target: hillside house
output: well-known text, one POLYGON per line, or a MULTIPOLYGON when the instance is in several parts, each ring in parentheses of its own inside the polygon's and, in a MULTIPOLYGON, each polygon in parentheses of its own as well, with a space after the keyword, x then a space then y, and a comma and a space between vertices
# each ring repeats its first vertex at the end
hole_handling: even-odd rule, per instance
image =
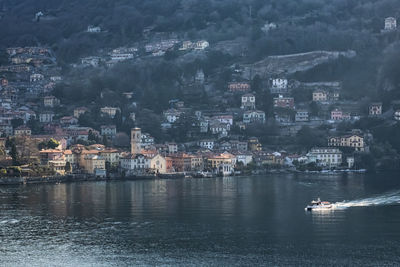
POLYGON ((99 33, 101 32, 101 28, 98 26, 89 25, 87 28, 87 32, 90 33, 99 33))
POLYGON ((372 116, 378 116, 382 115, 382 103, 372 103, 369 107, 369 115, 372 116))
POLYGON ((18 127, 14 130, 14 135, 17 136, 31 136, 31 129, 29 127, 22 125, 18 127))
POLYGON ((147 149, 151 147, 155 144, 155 140, 153 136, 152 136, 148 133, 142 133, 141 136, 141 145, 142 149, 147 149))
POLYGON ((230 126, 232 126, 228 123, 224 123, 217 121, 211 121, 210 124, 209 129, 210 127, 210 132, 215 135, 217 134, 220 137, 224 137, 228 136, 229 130, 230 132, 230 126))
POLYGON ((64 126, 77 125, 78 123, 78 119, 72 116, 65 116, 61 118, 60 119, 60 124, 62 124, 64 126))
POLYGON ((200 69, 199 71, 198 69, 194 77, 195 82, 198 83, 203 84, 205 80, 205 75, 203 71, 203 70, 200 69))
POLYGON ((0 86, 3 87, 7 87, 9 84, 8 80, 4 78, 0 78, 0 86))
POLYGON ((55 115, 54 112, 50 111, 45 111, 39 114, 39 121, 42 123, 48 123, 52 122, 55 115))
POLYGON ((230 141, 230 142, 232 150, 236 151, 240 151, 245 152, 243 151, 248 151, 248 143, 243 141, 234 140, 230 141))
POLYGON ((339 108, 335 108, 335 109, 331 111, 331 120, 338 121, 346 120, 350 120, 351 118, 350 113, 346 112, 344 112, 340 109, 339 108))
POLYGON ((83 66, 87 66, 98 67, 101 61, 101 58, 100 57, 92 56, 90 57, 85 57, 81 59, 81 63, 83 66))
POLYGON ((280 96, 273 99, 274 107, 277 108, 283 108, 294 109, 294 98, 292 97, 285 97, 282 95, 278 95, 280 96))
POLYGON ((0 126, 0 134, 3 135, 8 136, 12 136, 13 134, 13 129, 12 125, 8 124, 1 123, 0 126))
POLYGON ((177 143, 171 142, 165 144, 167 148, 167 152, 170 154, 173 154, 178 152, 178 147, 177 143))
POLYGON ((205 148, 211 150, 215 149, 214 148, 215 143, 214 140, 206 139, 208 140, 202 140, 198 142, 198 144, 201 148, 205 148))
POLYGON ((105 136, 110 139, 114 139, 117 133, 117 130, 115 125, 103 125, 99 128, 101 128, 100 134, 103 136, 105 136))
POLYGON ((58 106, 60 104, 60 100, 58 99, 54 96, 45 96, 43 99, 44 108, 45 107, 52 108, 58 106))
POLYGON ((195 41, 194 48, 196 50, 203 50, 207 48, 208 46, 209 48, 209 42, 205 40, 200 40, 196 42, 195 41))
POLYGON ((247 92, 251 90, 251 86, 250 83, 246 82, 232 82, 228 84, 228 89, 229 91, 234 93, 235 92, 247 92))
POLYGON ((120 108, 112 107, 102 107, 100 110, 101 113, 106 114, 110 117, 113 118, 114 118, 117 112, 121 112, 120 108))
POLYGON ((231 125, 233 125, 233 116, 231 115, 214 115, 211 119, 211 124, 213 121, 217 121, 221 123, 225 123, 231 125))
POLYGON ((278 122, 282 124, 287 124, 292 122, 292 117, 291 115, 286 113, 287 112, 276 112, 275 114, 274 112, 274 117, 276 122, 278 122))
POLYGON ((365 146, 364 139, 361 135, 351 134, 349 135, 330 137, 328 139, 328 146, 338 147, 342 147, 353 148, 357 151, 363 151, 365 150, 365 146))
POLYGON ((209 42, 205 40, 201 40, 194 42, 190 41, 186 41, 182 42, 182 46, 178 49, 182 51, 183 51, 195 49, 193 50, 203 50, 209 47, 209 42))
POLYGON ((262 149, 262 145, 259 141, 258 138, 254 137, 250 137, 252 138, 249 138, 248 142, 248 146, 249 150, 254 152, 257 151, 261 151, 262 149))
POLYGON ((182 114, 182 112, 177 110, 178 109, 169 109, 163 112, 164 117, 167 122, 172 123, 176 122, 180 117, 182 114))
POLYGON ((312 96, 314 102, 320 102, 335 101, 339 100, 340 93, 336 90, 331 91, 321 90, 323 89, 319 89, 314 91, 312 96))
POLYGON ((396 30, 397 26, 397 22, 396 18, 392 17, 389 17, 385 19, 385 23, 384 30, 387 31, 391 31, 396 30))
POLYGON ((241 109, 247 110, 251 110, 255 109, 256 105, 255 104, 255 96, 252 94, 246 94, 241 97, 241 109))
POLYGON ((219 146, 219 150, 222 151, 230 151, 232 150, 232 146, 230 142, 222 142, 219 146))
POLYGON ((243 123, 247 124, 254 123, 265 123, 266 119, 265 113, 264 111, 256 110, 248 110, 250 111, 245 111, 243 114, 243 123))
POLYGON ((74 113, 74 117, 77 118, 78 118, 83 114, 89 111, 89 109, 85 107, 77 107, 79 108, 75 108, 73 112, 74 113))
POLYGON ((56 82, 62 81, 62 77, 60 76, 51 76, 50 79, 51 80, 49 81, 56 82))
POLYGON ((400 110, 396 110, 394 113, 394 118, 396 121, 400 121, 400 110))
POLYGON ((314 90, 312 97, 313 97, 313 101, 316 102, 326 102, 328 99, 328 92, 324 90, 319 89, 315 91, 314 90))
POLYGON ((296 112, 295 117, 295 121, 298 122, 305 122, 309 121, 309 112, 305 110, 299 110, 297 111, 296 112))
POLYGON ((288 93, 288 80, 286 79, 280 78, 276 78, 274 79, 270 79, 270 90, 271 94, 284 94, 288 93))
POLYGON ((35 74, 31 74, 30 77, 30 82, 36 82, 44 80, 44 75, 36 73, 35 74))
POLYGON ((115 63, 124 61, 129 60, 134 58, 134 54, 132 53, 112 53, 110 54, 111 62, 115 63))

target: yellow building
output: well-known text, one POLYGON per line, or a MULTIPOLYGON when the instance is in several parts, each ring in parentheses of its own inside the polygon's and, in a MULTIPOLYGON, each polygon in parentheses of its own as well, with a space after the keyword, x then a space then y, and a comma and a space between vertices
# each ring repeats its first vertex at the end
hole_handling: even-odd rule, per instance
POLYGON ((209 156, 208 155, 207 162, 207 167, 213 172, 224 176, 226 175, 230 175, 234 172, 234 168, 236 164, 236 156, 233 155, 229 153, 225 152, 225 153, 209 156))
POLYGON ((82 161, 81 162, 81 168, 84 169, 85 172, 91 174, 95 174, 96 172, 96 170, 105 170, 105 160, 103 157, 96 155, 90 154, 88 154, 84 156, 82 161))
POLYGON ((234 155, 227 152, 225 152, 221 154, 217 154, 210 156, 208 156, 207 161, 207 167, 213 169, 218 169, 221 165, 226 164, 230 165, 232 168, 233 170, 233 168, 236 163, 236 158, 234 155))
POLYGON ((262 145, 259 141, 258 138, 254 137, 253 137, 248 140, 248 146, 250 151, 261 151, 262 149, 262 145))
POLYGON ((78 162, 78 158, 76 154, 75 154, 70 150, 64 150, 63 154, 64 156, 65 161, 68 162, 73 166, 77 166, 78 162))
POLYGON ((121 156, 119 151, 116 149, 104 149, 106 150, 99 151, 99 155, 103 157, 107 163, 108 162, 109 162, 111 166, 118 166, 120 157, 121 156))
POLYGON ((51 160, 49 161, 48 162, 48 166, 53 169, 56 173, 60 175, 64 175, 65 174, 65 170, 66 162, 65 160, 51 160))
POLYGON ((357 151, 363 151, 365 150, 365 146, 364 139, 362 136, 356 134, 352 134, 352 135, 339 136, 335 137, 330 137, 328 140, 328 144, 329 146, 340 147, 344 147, 353 148, 357 151))
POLYGON ((87 111, 88 113, 88 108, 84 107, 77 107, 79 108, 75 108, 74 111, 74 117, 79 118, 81 115, 86 113, 87 111))

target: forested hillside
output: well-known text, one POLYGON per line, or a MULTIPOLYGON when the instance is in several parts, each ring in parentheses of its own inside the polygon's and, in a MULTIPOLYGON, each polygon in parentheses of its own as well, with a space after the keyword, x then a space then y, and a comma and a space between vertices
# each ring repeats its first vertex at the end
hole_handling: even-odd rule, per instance
MULTIPOLYGON (((362 100, 359 105, 373 101, 383 101, 384 110, 388 110, 393 100, 400 99, 400 42, 398 31, 384 32, 385 18, 400 16, 400 1, 395 0, 174 0, 60 0, 0 0, 0 64, 9 63, 5 48, 10 47, 43 46, 51 49, 54 53, 64 78, 56 87, 53 93, 66 108, 58 111, 60 116, 69 114, 76 105, 91 106, 96 111, 102 106, 109 105, 121 107, 121 119, 117 124, 119 130, 128 131, 131 125, 121 122, 134 110, 137 114, 137 123, 158 138, 169 138, 160 134, 161 113, 170 107, 170 100, 175 99, 183 100, 186 105, 194 109, 216 108, 222 111, 240 105, 239 96, 224 96, 228 82, 239 81, 248 81, 257 95, 257 106, 269 116, 273 116, 272 97, 266 90, 270 78, 281 76, 300 83, 331 82, 337 81, 341 83, 341 100, 346 101, 362 100), (112 50, 121 47, 134 47, 138 49, 135 59, 118 63, 111 67, 101 63, 97 68, 79 68, 82 59, 93 56, 107 57, 112 50), (181 51, 177 45, 158 56, 153 56, 144 49, 148 44, 176 38, 179 42, 205 40, 211 45, 204 51, 181 51), (199 70, 205 75, 201 85, 193 83, 199 70), (89 24, 102 30, 94 34, 86 32, 89 24), (272 57, 279 55, 291 55, 298 53, 307 53, 305 57, 282 57, 272 57), (123 94, 127 92, 133 92, 134 105, 123 94)), ((94 112, 81 117, 79 123, 97 128, 104 121, 94 112)), ((293 92, 296 102, 302 103, 311 102, 311 92, 298 90, 293 92)), ((185 136, 188 120, 180 126, 185 136)))

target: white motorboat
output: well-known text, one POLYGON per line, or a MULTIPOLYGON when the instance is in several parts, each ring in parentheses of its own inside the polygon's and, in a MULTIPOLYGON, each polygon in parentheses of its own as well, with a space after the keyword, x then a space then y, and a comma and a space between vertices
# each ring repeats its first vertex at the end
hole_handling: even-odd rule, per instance
POLYGON ((319 197, 317 200, 313 200, 310 204, 306 206, 305 210, 307 211, 318 210, 325 210, 332 209, 333 205, 329 202, 325 201, 321 201, 319 197))

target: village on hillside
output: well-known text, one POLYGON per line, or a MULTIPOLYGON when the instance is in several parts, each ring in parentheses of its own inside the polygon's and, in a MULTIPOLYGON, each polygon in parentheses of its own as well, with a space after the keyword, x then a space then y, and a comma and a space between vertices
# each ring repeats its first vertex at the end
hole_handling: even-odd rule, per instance
MULTIPOLYGON (((352 57, 355 52, 319 52, 270 58, 270 62, 277 62, 273 70, 264 75, 264 69, 257 65, 239 64, 232 66, 233 74, 228 82, 221 84, 214 82, 214 74, 205 69, 197 69, 192 77, 184 79, 187 89, 177 99, 168 99, 168 108, 160 112, 150 111, 157 117, 158 129, 167 136, 160 142, 146 126, 153 121, 151 117, 147 118, 135 92, 130 91, 122 92, 119 97, 126 102, 103 106, 90 102, 86 105, 66 103, 63 98, 57 97, 57 86, 69 82, 70 76, 64 74, 51 47, 11 47, 6 49, 8 64, 0 65, 0 177, 22 176, 39 177, 85 174, 96 177, 143 177, 183 175, 194 177, 206 177, 248 174, 269 171, 356 171, 368 169, 371 157, 377 150, 373 148, 375 140, 370 128, 362 123, 365 119, 381 121, 387 125, 393 125, 400 122, 400 99, 394 99, 389 107, 378 101, 358 101, 346 97, 341 81, 326 81, 302 82, 293 78, 283 64, 293 64, 293 68, 298 70, 303 57, 314 57, 318 60, 334 60, 340 57, 352 57), (88 114, 95 114, 102 124, 94 127, 93 120, 87 119, 88 114), (207 99, 202 98, 202 92, 207 92, 207 99), (201 98, 201 104, 194 101, 201 98)), ((81 59, 68 67, 74 72, 111 68, 175 54, 182 57, 201 54, 213 49, 213 44, 205 40, 181 40, 176 38, 150 40, 137 45, 110 49, 81 59)), ((396 19, 390 17, 385 20, 382 34, 397 31, 396 19)), ((87 29, 87 34, 101 34, 102 28, 90 25, 87 29)), ((99 90, 99 97, 107 98, 108 90, 99 90)), ((381 158, 394 158, 389 154, 383 154, 381 158)))

